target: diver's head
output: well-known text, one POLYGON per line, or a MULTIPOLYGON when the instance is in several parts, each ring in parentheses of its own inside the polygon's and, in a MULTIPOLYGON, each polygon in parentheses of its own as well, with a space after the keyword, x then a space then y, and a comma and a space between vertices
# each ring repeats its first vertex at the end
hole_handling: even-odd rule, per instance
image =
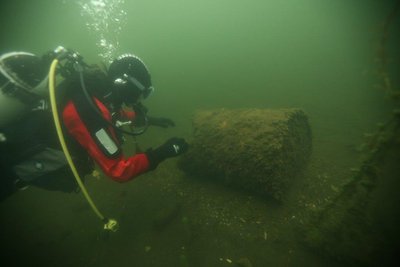
POLYGON ((119 105, 123 104, 131 106, 148 97, 154 89, 151 82, 150 74, 146 66, 142 60, 136 56, 131 54, 125 54, 120 56, 112 62, 108 70, 108 76, 112 82, 112 97, 114 104, 119 105))

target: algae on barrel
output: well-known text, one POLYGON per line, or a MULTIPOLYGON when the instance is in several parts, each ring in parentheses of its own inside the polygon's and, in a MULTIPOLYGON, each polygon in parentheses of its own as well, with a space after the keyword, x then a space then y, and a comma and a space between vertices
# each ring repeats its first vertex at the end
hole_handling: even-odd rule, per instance
POLYGON ((295 175, 308 160, 311 150, 311 132, 306 114, 300 109, 220 109, 216 110, 202 110, 195 113, 193 120, 194 131, 190 149, 182 158, 181 165, 186 171, 200 178, 220 180, 229 185, 241 188, 253 193, 271 196, 276 199, 281 199, 283 192, 295 175))

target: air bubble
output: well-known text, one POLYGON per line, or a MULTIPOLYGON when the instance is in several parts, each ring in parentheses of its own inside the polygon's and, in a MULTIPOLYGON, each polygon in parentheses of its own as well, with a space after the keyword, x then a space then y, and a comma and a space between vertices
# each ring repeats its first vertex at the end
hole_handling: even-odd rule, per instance
POLYGON ((77 3, 81 8, 81 16, 86 19, 86 27, 90 33, 96 35, 98 41, 95 43, 101 52, 98 54, 106 61, 111 62, 116 57, 116 53, 119 48, 119 43, 118 39, 124 25, 125 25, 127 17, 127 12, 123 8, 125 1, 123 0, 92 0, 89 2, 82 0, 77 1, 77 3))

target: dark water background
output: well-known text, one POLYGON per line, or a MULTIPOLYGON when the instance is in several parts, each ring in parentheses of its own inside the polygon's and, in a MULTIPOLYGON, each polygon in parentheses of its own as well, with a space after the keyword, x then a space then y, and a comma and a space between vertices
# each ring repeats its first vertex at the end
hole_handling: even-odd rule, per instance
MULTIPOLYGON (((383 33, 382 25, 396 1, 319 0, 253 1, 223 0, 184 1, 180 0, 132 0, 121 6, 127 15, 120 34, 118 53, 132 52, 144 59, 151 71, 156 91, 146 103, 152 114, 173 118, 178 126, 172 129, 151 129, 137 140, 143 148, 160 145, 171 136, 191 137, 191 117, 197 108, 227 108, 248 107, 271 108, 294 107, 303 108, 309 116, 314 138, 311 162, 304 175, 295 179, 282 204, 278 205, 210 183, 205 183, 188 177, 176 167, 177 159, 165 161, 156 171, 148 173, 129 183, 117 184, 106 178, 90 178, 86 184, 102 213, 117 218, 122 228, 105 240, 101 235, 101 225, 80 194, 63 194, 30 188, 13 196, 0 204, 1 218, 0 234, 2 243, 1 258, 14 260, 14 266, 232 266, 238 259, 247 258, 255 266, 343 266, 305 248, 298 242, 295 224, 301 223, 308 211, 322 206, 337 193, 337 188, 351 176, 351 168, 357 167, 363 155, 359 150, 364 134, 376 130, 378 123, 386 121, 392 108, 384 90, 378 88, 381 81, 377 73, 377 48, 383 33)), ((85 25, 88 21, 76 1, 57 1, 43 0, 29 1, 0 1, 1 36, 0 53, 19 50, 41 54, 60 45, 78 50, 90 64, 99 61, 98 33, 90 32, 85 25)), ((399 37, 393 30, 388 46, 391 74, 396 73, 399 60, 399 37)), ((134 152, 133 140, 128 138, 126 151, 134 152)), ((399 75, 392 75, 396 83, 399 75)), ((400 23, 397 17, 394 28, 400 23)))

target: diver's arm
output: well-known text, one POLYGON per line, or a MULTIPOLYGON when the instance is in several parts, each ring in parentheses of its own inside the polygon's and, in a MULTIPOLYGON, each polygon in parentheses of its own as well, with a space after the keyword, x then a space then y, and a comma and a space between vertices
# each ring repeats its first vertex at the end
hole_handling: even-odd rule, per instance
POLYGON ((133 121, 136 117, 136 113, 134 111, 130 111, 121 109, 119 113, 120 118, 125 119, 123 120, 128 120, 133 121))
POLYGON ((147 116, 149 125, 156 126, 164 128, 170 127, 174 127, 175 125, 174 121, 168 118, 160 117, 153 117, 147 116))

